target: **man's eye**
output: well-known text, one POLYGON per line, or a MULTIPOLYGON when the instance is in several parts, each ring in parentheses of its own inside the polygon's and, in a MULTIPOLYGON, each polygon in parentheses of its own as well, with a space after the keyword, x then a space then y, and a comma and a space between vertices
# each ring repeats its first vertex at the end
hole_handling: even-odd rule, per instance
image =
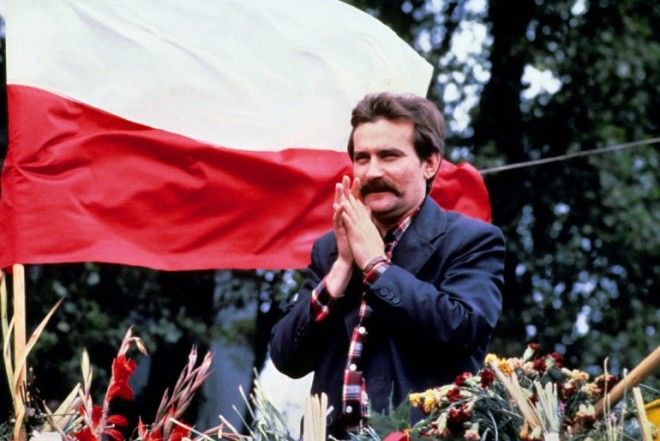
POLYGON ((401 156, 393 152, 386 152, 382 154, 381 157, 386 160, 392 160, 396 159, 400 157, 401 156))

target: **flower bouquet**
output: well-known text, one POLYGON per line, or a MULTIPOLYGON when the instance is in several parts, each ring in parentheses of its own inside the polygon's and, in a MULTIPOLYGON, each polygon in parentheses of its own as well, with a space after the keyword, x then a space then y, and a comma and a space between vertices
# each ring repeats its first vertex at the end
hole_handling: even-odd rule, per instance
MULTIPOLYGON (((92 378, 92 371, 86 351, 84 350, 81 365, 83 377, 82 387, 78 384, 56 412, 51 412, 45 405, 34 410, 43 415, 46 423, 32 431, 31 436, 35 441, 50 439, 54 433, 58 439, 84 441, 120 441, 136 437, 145 441, 180 441, 184 439, 200 439, 209 438, 208 433, 199 433, 182 421, 182 417, 197 390, 201 387, 209 373, 212 359, 208 352, 197 367, 197 350, 193 347, 189 355, 188 360, 171 392, 165 391, 156 414, 155 421, 148 426, 139 419, 136 430, 129 427, 128 419, 123 415, 112 411, 112 405, 116 400, 129 401, 133 399, 133 392, 129 382, 136 368, 136 362, 127 354, 133 346, 146 355, 144 346, 140 338, 133 336, 129 328, 112 363, 112 374, 102 404, 94 404, 90 393, 92 378)), ((208 431, 214 435, 217 431, 217 427, 208 431)))
POLYGON ((389 435, 386 440, 413 440, 420 439, 482 441, 590 440, 641 439, 639 428, 636 435, 625 427, 625 422, 636 416, 639 411, 627 398, 616 408, 605 407, 604 415, 599 415, 600 402, 617 382, 617 378, 607 373, 593 378, 586 372, 567 368, 560 354, 554 353, 543 355, 538 354, 538 345, 530 344, 521 358, 501 358, 490 353, 485 360, 485 367, 476 374, 464 373, 456 377, 454 383, 409 395, 411 406, 421 409, 427 417, 412 427, 398 434, 399 438, 389 435))

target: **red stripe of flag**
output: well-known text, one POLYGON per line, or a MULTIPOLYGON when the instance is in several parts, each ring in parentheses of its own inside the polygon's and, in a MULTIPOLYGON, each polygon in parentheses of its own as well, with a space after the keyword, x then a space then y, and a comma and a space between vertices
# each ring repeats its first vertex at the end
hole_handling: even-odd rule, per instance
MULTIPOLYGON (((217 268, 298 268, 307 265, 312 241, 331 228, 331 206, 334 184, 351 169, 347 153, 315 149, 311 146, 292 148, 276 152, 245 151, 205 144, 185 137, 131 122, 91 107, 36 88, 10 85, 8 89, 10 149, 4 165, 0 206, 0 227, 3 232, 3 243, 0 249, 0 268, 15 263, 42 263, 88 261, 111 262, 170 270, 217 268)), ((456 166, 445 160, 431 195, 445 208, 457 210, 474 217, 491 220, 487 193, 479 172, 467 164, 456 166)))

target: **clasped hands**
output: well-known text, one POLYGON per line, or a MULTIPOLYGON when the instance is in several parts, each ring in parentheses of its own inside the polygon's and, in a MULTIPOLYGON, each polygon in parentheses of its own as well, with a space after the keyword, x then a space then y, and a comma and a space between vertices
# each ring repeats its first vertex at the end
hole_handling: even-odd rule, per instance
POLYGON ((336 184, 335 195, 333 206, 334 213, 333 218, 333 223, 337 239, 338 253, 338 259, 341 263, 352 267, 353 262, 361 269, 365 268, 369 262, 378 257, 384 255, 384 243, 379 231, 371 217, 369 210, 362 201, 360 197, 360 178, 354 178, 352 185, 348 176, 344 176, 341 182, 336 184))

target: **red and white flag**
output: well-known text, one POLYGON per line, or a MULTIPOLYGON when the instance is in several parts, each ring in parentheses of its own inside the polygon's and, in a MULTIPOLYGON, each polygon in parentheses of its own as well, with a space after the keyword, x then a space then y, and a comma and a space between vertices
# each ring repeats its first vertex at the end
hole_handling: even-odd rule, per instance
MULTIPOLYGON (((331 228, 331 205, 334 183, 351 170, 346 148, 351 109, 365 93, 387 90, 425 95, 433 68, 379 21, 343 3, 329 0, 194 1, 149 1, 111 2, 80 0, 42 1, 10 1, 7 6, 7 73, 9 112, 9 149, 2 174, 0 268, 15 263, 42 263, 84 261, 111 262, 170 270, 214 268, 292 268, 306 265, 312 240, 331 228)), ((491 217, 487 194, 479 173, 469 165, 455 166, 445 161, 432 194, 442 206, 484 219, 491 217)))

